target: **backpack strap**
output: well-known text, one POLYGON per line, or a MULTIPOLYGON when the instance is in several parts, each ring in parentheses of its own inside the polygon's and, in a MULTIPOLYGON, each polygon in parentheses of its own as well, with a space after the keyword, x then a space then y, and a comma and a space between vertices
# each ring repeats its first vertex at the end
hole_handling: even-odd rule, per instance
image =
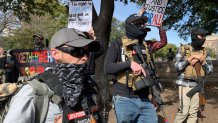
POLYGON ((36 111, 36 123, 44 123, 47 115, 49 106, 49 102, 51 101, 60 106, 59 104, 62 102, 61 94, 60 90, 62 90, 62 83, 60 82, 59 81, 58 77, 53 74, 50 70, 48 70, 43 73, 36 76, 37 77, 31 77, 33 78, 28 80, 31 80, 26 82, 33 88, 34 100, 36 111))
POLYGON ((59 105, 62 101, 62 100, 61 96, 62 98, 63 83, 59 81, 59 77, 58 79, 57 75, 53 74, 51 70, 49 70, 45 71, 42 75, 41 73, 38 77, 38 80, 44 82, 49 88, 51 90, 55 93, 54 94, 51 99, 52 101, 53 102, 57 104, 60 106, 62 105, 59 105))
POLYGON ((45 83, 40 82, 36 79, 34 79, 32 80, 27 82, 33 89, 34 98, 34 102, 36 110, 36 120, 35 118, 36 123, 44 123, 47 115, 49 104, 49 102, 51 98, 54 94, 54 92, 50 91, 45 83))

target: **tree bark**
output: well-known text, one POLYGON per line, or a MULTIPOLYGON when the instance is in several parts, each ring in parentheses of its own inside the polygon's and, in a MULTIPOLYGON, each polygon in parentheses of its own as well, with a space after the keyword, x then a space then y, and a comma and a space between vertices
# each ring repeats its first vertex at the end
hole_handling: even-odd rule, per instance
MULTIPOLYGON (((109 94, 109 84, 107 81, 106 75, 104 72, 103 65, 104 67, 104 61, 106 53, 106 49, 108 48, 109 39, 111 30, 111 25, 114 9, 114 0, 102 0, 101 3, 100 13, 98 17, 95 10, 93 10, 93 27, 96 33, 96 35, 100 41, 103 45, 104 51, 103 55, 97 59, 96 60, 96 73, 95 71, 96 80, 100 88, 100 93, 99 97, 100 107, 101 111, 105 110, 106 107, 108 111, 109 103, 110 103, 109 94)), ((105 122, 104 120, 103 118, 103 122, 105 122)))

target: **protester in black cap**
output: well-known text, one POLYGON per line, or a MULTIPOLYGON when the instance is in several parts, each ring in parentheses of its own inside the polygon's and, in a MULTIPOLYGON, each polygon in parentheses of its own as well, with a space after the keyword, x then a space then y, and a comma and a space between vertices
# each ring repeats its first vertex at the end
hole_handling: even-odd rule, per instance
MULTIPOLYGON (((203 28, 197 27, 198 28, 194 28, 191 32, 191 44, 186 45, 182 45, 176 55, 176 61, 175 66, 179 74, 178 80, 176 82, 179 88, 179 98, 180 100, 179 105, 179 109, 177 115, 176 115, 174 123, 182 123, 186 121, 188 123, 197 123, 197 114, 199 107, 199 92, 203 87, 198 85, 200 81, 204 81, 202 78, 207 75, 213 71, 213 66, 211 62, 211 60, 208 53, 206 53, 206 49, 203 46, 204 43, 206 39, 206 36, 210 34, 203 28), (191 96, 190 91, 197 86, 201 88, 195 92, 194 91, 191 96)), ((203 110, 204 103, 203 96, 203 95, 201 95, 202 100, 201 106, 203 110)), ((204 116, 200 113, 201 115, 199 116, 204 116)))
POLYGON ((43 94, 46 92, 41 92, 39 87, 33 90, 32 86, 28 84, 23 86, 16 94, 12 99, 10 104, 10 108, 4 120, 4 123, 14 123, 12 122, 21 123, 61 123, 63 117, 63 123, 68 123, 81 120, 83 120, 79 122, 90 120, 91 114, 97 109, 91 106, 95 105, 91 97, 87 97, 87 92, 91 91, 89 87, 87 90, 87 84, 92 82, 92 80, 87 74, 86 63, 89 57, 89 52, 95 52, 99 50, 99 43, 96 41, 90 39, 83 33, 77 30, 64 28, 55 33, 52 38, 50 44, 51 55, 57 63, 49 70, 44 73, 30 79, 28 80, 31 82, 41 81, 45 83, 49 89, 50 93, 44 97, 44 102, 49 99, 49 103, 43 105, 37 104, 40 100, 34 100, 36 94, 43 94), (39 105, 42 107, 35 108, 39 105))
POLYGON ((40 50, 44 48, 44 45, 43 40, 44 40, 43 36, 42 36, 38 34, 34 34, 33 36, 34 46, 35 50, 40 50))
MULTIPOLYGON (((150 76, 146 73, 147 69, 143 68, 140 64, 142 64, 142 58, 138 56, 140 54, 143 56, 143 60, 147 63, 148 60, 150 63, 152 58, 150 53, 155 51, 161 48, 167 44, 167 39, 165 31, 160 27, 159 28, 160 37, 160 41, 148 41, 144 39, 149 31, 151 31, 149 27, 148 29, 145 24, 147 23, 148 19, 147 17, 135 14, 133 14, 126 19, 125 24, 126 36, 122 37, 122 40, 120 41, 113 42, 109 47, 106 55, 104 67, 105 72, 108 74, 116 75, 113 86, 113 100, 115 108, 115 112, 117 120, 117 123, 157 123, 158 121, 156 112, 154 107, 148 97, 149 93, 149 87, 144 86, 139 89, 134 85, 137 81, 140 81, 142 76, 150 76), (142 53, 137 52, 134 47, 138 44, 142 53)), ((144 12, 144 9, 141 11, 144 12)))

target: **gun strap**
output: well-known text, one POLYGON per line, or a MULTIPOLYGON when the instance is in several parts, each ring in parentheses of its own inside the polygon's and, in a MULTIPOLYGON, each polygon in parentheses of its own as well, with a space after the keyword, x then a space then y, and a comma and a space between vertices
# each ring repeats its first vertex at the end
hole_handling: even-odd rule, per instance
POLYGON ((126 70, 125 74, 126 72, 126 85, 128 89, 130 88, 129 85, 128 80, 129 82, 129 70, 126 70))
POLYGON ((146 58, 147 62, 147 63, 151 62, 151 54, 149 53, 149 49, 147 44, 144 40, 143 43, 145 47, 147 59, 146 58))
POLYGON ((196 73, 198 78, 201 77, 201 71, 200 73, 201 67, 202 66, 200 62, 199 61, 194 64, 194 69, 195 67, 196 73))

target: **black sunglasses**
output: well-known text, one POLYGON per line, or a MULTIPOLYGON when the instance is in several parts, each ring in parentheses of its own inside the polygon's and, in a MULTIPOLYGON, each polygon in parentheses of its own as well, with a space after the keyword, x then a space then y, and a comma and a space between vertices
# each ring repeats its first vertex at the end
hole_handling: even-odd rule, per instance
POLYGON ((75 47, 57 47, 55 48, 63 52, 71 55, 75 57, 83 57, 85 55, 89 56, 87 55, 89 55, 89 51, 87 49, 75 47))

